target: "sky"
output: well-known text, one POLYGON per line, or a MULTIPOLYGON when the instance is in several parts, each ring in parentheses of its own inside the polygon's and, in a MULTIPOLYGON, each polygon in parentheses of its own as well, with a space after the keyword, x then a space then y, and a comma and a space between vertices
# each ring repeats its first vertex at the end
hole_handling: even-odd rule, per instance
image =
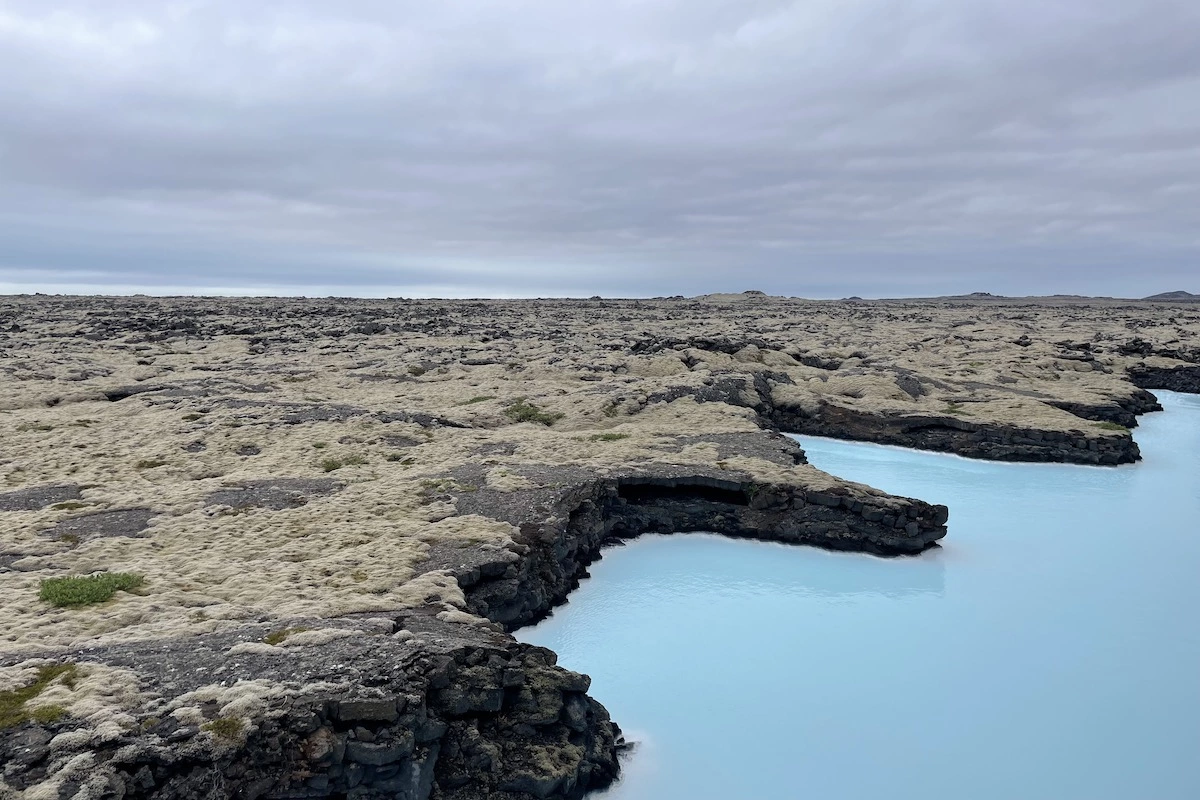
POLYGON ((1200 2, 1193 0, 549 0, 355 1, 0 0, 0 292, 406 296, 651 296, 749 290, 808 297, 1067 293, 1136 296, 1177 289, 1200 292, 1200 2))

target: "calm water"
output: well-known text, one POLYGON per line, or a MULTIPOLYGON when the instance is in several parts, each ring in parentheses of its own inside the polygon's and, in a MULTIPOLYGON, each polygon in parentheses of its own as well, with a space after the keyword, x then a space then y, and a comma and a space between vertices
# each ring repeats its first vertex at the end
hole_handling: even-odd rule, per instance
POLYGON ((1145 416, 1136 434, 1146 461, 1123 468, 996 464, 893 448, 801 437, 812 463, 839 476, 951 506, 951 521, 944 547, 915 558, 892 559, 731 540, 704 534, 644 537, 626 547, 608 550, 570 604, 520 638, 555 649, 563 665, 592 675, 593 693, 640 746, 625 763, 625 778, 605 800, 949 798, 1165 800, 1200 796, 1200 397, 1161 392, 1166 412, 1145 416))

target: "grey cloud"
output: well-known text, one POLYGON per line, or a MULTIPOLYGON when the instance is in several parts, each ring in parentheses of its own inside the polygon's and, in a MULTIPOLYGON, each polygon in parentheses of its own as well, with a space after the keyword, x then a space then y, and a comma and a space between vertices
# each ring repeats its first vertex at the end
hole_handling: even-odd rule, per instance
POLYGON ((1200 8, 1176 1, 1060 0, 724 2, 705 0, 420 3, 20 2, 0 4, 0 290, 66 287, 369 293, 540 294, 672 294, 750 288, 812 296, 943 293, 957 291, 1141 293, 1192 286, 1200 237, 1200 8))

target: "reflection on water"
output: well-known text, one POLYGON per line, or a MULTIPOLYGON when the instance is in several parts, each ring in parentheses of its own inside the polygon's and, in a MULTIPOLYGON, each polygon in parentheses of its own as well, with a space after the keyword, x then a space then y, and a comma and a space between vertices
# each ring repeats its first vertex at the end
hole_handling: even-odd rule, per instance
POLYGON ((812 463, 836 475, 951 506, 950 532, 943 547, 914 558, 889 559, 698 535, 643 537, 624 548, 609 550, 565 608, 520 637, 558 650, 561 664, 593 675, 593 693, 641 746, 625 763, 626 778, 606 796, 612 800, 731 798, 1155 798, 1200 798, 1200 769, 1194 756, 1200 737, 1200 630, 1192 619, 1200 600, 1200 398, 1162 392, 1165 413, 1146 416, 1136 434, 1146 461, 1123 468, 996 464, 887 447, 802 437, 812 463))

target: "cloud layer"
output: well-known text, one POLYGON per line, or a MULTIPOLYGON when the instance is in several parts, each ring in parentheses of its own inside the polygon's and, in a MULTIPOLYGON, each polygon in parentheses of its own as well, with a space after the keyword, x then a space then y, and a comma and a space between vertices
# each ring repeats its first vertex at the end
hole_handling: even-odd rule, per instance
POLYGON ((1198 286, 1200 237, 1200 6, 1194 2, 1105 0, 891 0, 631 0, 290 3, 15 0, 0 5, 0 290, 202 291, 390 295, 684 294, 752 288, 809 296, 923 294, 968 291, 1142 294, 1198 286))

